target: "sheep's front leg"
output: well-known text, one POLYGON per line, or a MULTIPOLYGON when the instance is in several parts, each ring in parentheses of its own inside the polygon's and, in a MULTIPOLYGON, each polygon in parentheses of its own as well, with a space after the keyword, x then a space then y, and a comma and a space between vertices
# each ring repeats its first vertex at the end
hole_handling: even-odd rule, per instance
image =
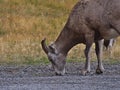
POLYGON ((82 75, 85 75, 90 72, 91 69, 90 64, 90 54, 92 43, 88 44, 86 44, 86 47, 84 52, 85 54, 86 60, 84 69, 82 71, 82 75))
POLYGON ((103 73, 104 69, 102 62, 102 58, 103 48, 103 44, 104 40, 99 40, 101 41, 95 42, 95 48, 98 62, 98 67, 97 65, 96 73, 99 74, 103 73))
POLYGON ((84 51, 85 57, 86 57, 85 66, 83 70, 82 71, 82 75, 85 75, 90 72, 91 69, 90 64, 90 57, 91 59, 90 54, 92 45, 94 42, 94 36, 95 32, 92 30, 91 30, 86 26, 85 25, 84 30, 87 31, 84 38, 85 38, 85 43, 86 47, 84 51))

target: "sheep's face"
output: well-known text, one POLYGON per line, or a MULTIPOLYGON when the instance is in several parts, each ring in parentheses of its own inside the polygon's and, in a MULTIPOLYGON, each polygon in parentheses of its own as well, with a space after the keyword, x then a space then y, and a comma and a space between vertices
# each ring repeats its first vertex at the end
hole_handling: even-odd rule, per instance
POLYGON ((56 75, 64 75, 65 73, 65 63, 66 65, 65 57, 66 59, 65 55, 62 54, 57 52, 57 50, 51 45, 47 47, 45 43, 45 40, 44 40, 41 42, 42 46, 43 49, 47 55, 49 60, 52 64, 52 66, 55 71, 56 75))

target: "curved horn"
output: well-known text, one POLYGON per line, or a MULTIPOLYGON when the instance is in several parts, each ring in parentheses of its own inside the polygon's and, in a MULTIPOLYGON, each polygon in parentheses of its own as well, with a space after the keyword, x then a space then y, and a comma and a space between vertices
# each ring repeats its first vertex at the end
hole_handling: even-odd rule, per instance
POLYGON ((47 48, 49 47, 47 47, 45 42, 46 38, 44 38, 41 42, 42 47, 46 54, 48 54, 49 49, 47 48))

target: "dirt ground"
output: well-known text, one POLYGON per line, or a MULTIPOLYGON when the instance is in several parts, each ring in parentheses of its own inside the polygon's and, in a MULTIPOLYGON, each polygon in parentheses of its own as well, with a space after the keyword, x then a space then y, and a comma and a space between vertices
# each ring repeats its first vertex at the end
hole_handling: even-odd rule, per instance
POLYGON ((88 75, 84 76, 81 75, 80 70, 84 67, 84 63, 67 63, 66 68, 66 74, 63 76, 55 76, 54 72, 49 68, 49 65, 38 65, 34 66, 30 65, 24 66, 0 66, 0 90, 120 90, 120 63, 113 64, 105 63, 104 62, 104 66, 106 70, 103 74, 99 75, 95 74, 96 64, 94 61, 92 64, 92 71, 88 75))

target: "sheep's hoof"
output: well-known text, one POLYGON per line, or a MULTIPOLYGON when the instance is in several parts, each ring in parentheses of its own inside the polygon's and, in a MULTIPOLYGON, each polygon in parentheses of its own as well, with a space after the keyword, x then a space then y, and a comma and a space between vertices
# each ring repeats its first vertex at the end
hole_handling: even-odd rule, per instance
POLYGON ((102 74, 103 72, 104 71, 98 68, 96 70, 96 74, 102 74))
POLYGON ((81 73, 84 77, 85 76, 91 71, 86 70, 82 70, 81 73))

